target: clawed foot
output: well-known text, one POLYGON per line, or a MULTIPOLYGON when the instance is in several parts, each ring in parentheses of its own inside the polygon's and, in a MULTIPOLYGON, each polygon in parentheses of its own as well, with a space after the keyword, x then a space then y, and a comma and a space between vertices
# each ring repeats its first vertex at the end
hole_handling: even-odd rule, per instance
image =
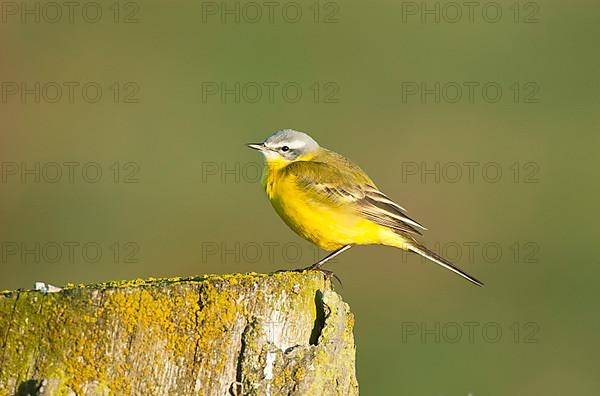
POLYGON ((318 267, 316 268, 309 268, 309 270, 315 270, 321 272, 325 277, 331 281, 332 277, 336 279, 342 288, 343 288, 343 284, 341 280, 333 271, 327 270, 318 267))
POLYGON ((333 278, 335 278, 343 289, 343 284, 340 278, 332 271, 321 268, 320 266, 315 264, 305 268, 293 269, 289 270, 285 269, 275 271, 274 273, 278 273, 293 272, 300 273, 306 271, 317 271, 323 274, 326 278, 330 280, 333 278))
POLYGON ((329 254, 329 255, 310 266, 305 268, 292 270, 279 270, 274 273, 289 272, 298 272, 311 271, 315 270, 321 272, 327 279, 331 280, 332 277, 336 279, 339 283, 342 288, 343 286, 341 279, 332 271, 327 270, 320 268, 323 264, 340 254, 349 249, 353 245, 345 245, 329 254))

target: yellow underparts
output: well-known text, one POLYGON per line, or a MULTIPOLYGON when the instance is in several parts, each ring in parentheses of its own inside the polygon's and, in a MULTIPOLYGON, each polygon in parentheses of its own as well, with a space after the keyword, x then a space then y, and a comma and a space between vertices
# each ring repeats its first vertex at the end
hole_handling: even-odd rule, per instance
POLYGON ((375 223, 362 216, 348 204, 334 205, 329 201, 321 201, 315 200, 313 195, 298 188, 292 177, 281 177, 280 170, 287 164, 282 161, 270 161, 268 165, 268 172, 264 180, 267 194, 274 208, 287 225, 299 235, 326 250, 335 250, 347 245, 358 245, 379 244, 401 248, 407 250, 408 241, 387 227, 375 223))

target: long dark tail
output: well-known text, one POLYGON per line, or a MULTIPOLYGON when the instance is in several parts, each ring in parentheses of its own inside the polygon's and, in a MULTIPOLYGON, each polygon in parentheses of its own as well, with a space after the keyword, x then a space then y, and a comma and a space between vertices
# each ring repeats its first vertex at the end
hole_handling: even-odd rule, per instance
POLYGON ((480 287, 484 285, 483 283, 467 273, 458 268, 454 264, 422 245, 411 244, 407 246, 409 250, 422 256, 457 274, 471 282, 476 285, 480 287))

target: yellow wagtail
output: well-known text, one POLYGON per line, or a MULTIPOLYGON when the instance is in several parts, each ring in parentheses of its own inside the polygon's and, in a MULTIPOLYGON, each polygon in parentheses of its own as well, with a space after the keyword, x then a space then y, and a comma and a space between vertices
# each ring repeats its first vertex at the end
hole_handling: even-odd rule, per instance
POLYGON ((307 269, 321 270, 321 265, 354 245, 380 244, 399 248, 416 253, 452 271, 480 287, 484 284, 466 273, 444 258, 433 252, 415 239, 426 228, 408 216, 405 209, 394 202, 378 189, 372 180, 356 165, 343 156, 319 146, 317 142, 305 133, 285 128, 273 134, 260 144, 247 144, 251 148, 259 150, 265 157, 267 166, 264 182, 267 195, 275 210, 289 227, 301 236, 322 248, 333 252, 307 269))

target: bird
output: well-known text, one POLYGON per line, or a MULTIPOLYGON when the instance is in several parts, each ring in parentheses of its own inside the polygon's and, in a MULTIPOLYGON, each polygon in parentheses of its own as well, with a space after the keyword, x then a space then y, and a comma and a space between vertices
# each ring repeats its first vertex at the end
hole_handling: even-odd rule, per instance
POLYGON ((306 133, 291 129, 283 129, 275 132, 261 143, 252 143, 247 146, 260 152, 264 156, 266 164, 262 181, 268 198, 274 209, 286 224, 300 236, 331 253, 322 259, 303 270, 316 270, 332 273, 321 268, 323 264, 354 246, 363 245, 384 245, 402 249, 419 255, 455 273, 478 286, 484 286, 482 282, 467 273, 448 260, 429 249, 417 239, 421 237, 426 228, 408 215, 406 209, 395 202, 382 192, 364 171, 344 156, 321 146, 306 133))

